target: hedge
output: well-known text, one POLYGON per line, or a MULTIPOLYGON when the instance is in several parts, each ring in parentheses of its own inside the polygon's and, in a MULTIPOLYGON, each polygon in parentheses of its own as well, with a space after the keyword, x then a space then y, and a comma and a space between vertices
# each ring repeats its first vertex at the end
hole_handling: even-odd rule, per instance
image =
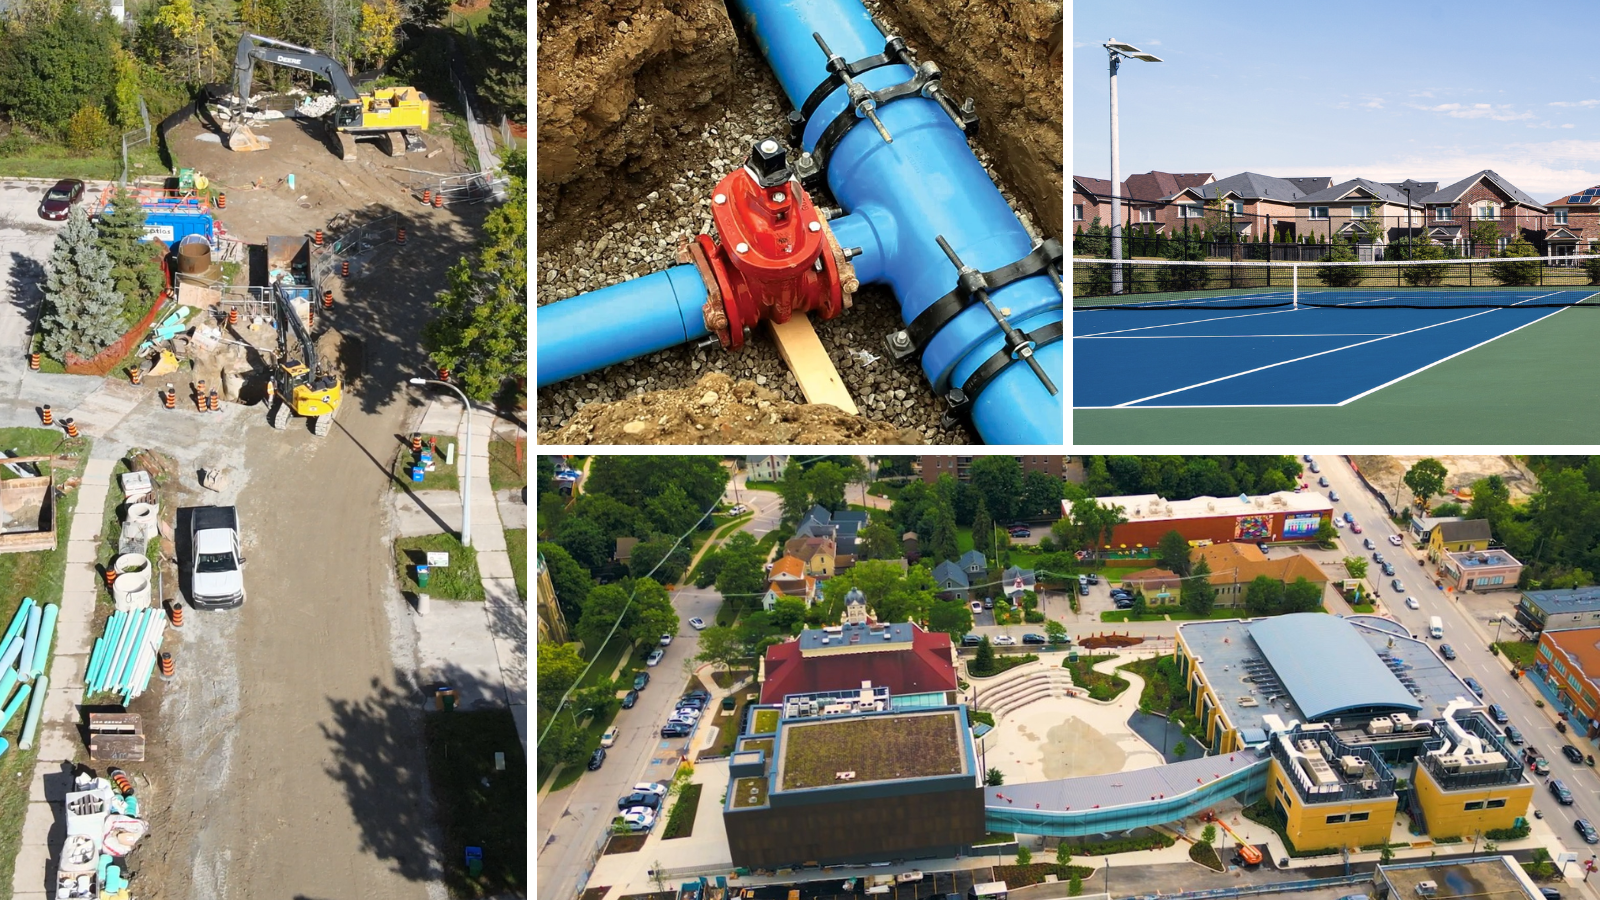
POLYGON ((702 790, 702 784, 692 783, 684 786, 670 813, 666 827, 663 833, 663 840, 690 836, 695 822, 699 798, 702 790))
POLYGON ((1144 835, 1122 839, 1070 846, 1074 856, 1105 856, 1128 852, 1170 847, 1176 843, 1176 839, 1162 832, 1152 832, 1144 835))

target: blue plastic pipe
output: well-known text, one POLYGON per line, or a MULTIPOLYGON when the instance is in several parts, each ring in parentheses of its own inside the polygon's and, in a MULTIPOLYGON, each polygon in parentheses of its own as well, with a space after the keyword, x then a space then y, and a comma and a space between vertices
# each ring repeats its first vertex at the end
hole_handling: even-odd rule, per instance
POLYGON ((536 380, 539 387, 708 336, 702 310, 708 292, 694 265, 684 264, 536 309, 536 380))
POLYGON ((6 631, 0 641, 0 646, 4 646, 14 637, 20 633, 26 624, 29 610, 35 603, 34 599, 30 597, 23 600, 6 631))
POLYGON ((0 730, 4 730, 9 724, 14 715, 18 712, 26 701, 33 688, 29 685, 25 684, 20 687, 15 696, 0 714, 0 730))
POLYGON ((42 621, 42 611, 38 606, 34 606, 30 611, 27 625, 24 631, 23 649, 18 663, 19 675, 23 681, 31 681, 32 675, 31 667, 35 653, 35 649, 42 621))
MULTIPOLYGON (((827 162, 831 192, 849 214, 830 223, 842 246, 863 248, 853 262, 860 282, 887 284, 894 292, 907 322, 957 286, 957 271, 934 240, 942 235, 966 265, 985 272, 1025 257, 1033 247, 1027 233, 972 152, 964 135, 933 99, 912 96, 878 108, 877 115, 894 139, 888 143, 864 119, 836 144, 827 162)), ((797 107, 827 75, 827 58, 811 35, 818 32, 838 56, 851 60, 882 53, 885 41, 859 0, 734 0, 733 9, 748 25, 792 104, 797 107)), ((1036 357, 1057 390, 1053 395, 1023 362, 1015 360, 985 387, 972 407, 972 424, 987 443, 1060 445, 1064 436, 1064 342, 1058 338, 1036 350, 1036 357)), ((618 321, 605 311, 621 305, 601 296, 608 289, 540 308, 538 350, 540 386, 628 358, 613 339, 618 321), (585 367, 565 363, 546 372, 547 343, 555 341, 595 362, 585 367), (554 326, 552 313, 563 308, 566 327, 554 326)), ((1004 335, 987 310, 975 302, 928 341, 922 356, 923 369, 940 395, 960 385, 1004 344, 1004 335)), ((1038 274, 994 291, 990 298, 1016 329, 1026 332, 1064 319, 1062 295, 1048 275, 1038 274)), ((848 103, 842 86, 820 105, 809 122, 801 145, 809 152, 829 123, 848 103)), ((867 72, 857 80, 871 90, 906 82, 914 74, 909 67, 894 64, 867 72)), ((656 288, 646 300, 659 307, 653 314, 630 310, 642 320, 673 317, 669 293, 656 288)), ((666 347, 654 342, 632 356, 666 347)))
POLYGON ((21 652, 24 640, 23 635, 17 634, 11 640, 0 654, 0 669, 10 668, 14 666, 18 659, 21 652))
POLYGON ((24 720, 24 726, 19 741, 19 748, 23 750, 31 749, 36 735, 42 713, 48 694, 49 676, 41 674, 37 679, 33 700, 29 707, 24 720))
POLYGON ((44 673, 48 659, 49 652, 60 608, 55 603, 43 607, 43 619, 30 668, 30 675, 37 677, 44 673))

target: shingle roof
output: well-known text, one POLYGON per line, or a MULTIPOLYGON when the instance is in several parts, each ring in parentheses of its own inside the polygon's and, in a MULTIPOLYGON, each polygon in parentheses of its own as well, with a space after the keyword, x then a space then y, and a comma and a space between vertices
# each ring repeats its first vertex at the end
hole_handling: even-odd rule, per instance
MULTIPOLYGON (((1384 202, 1405 205, 1407 201, 1406 196, 1391 185, 1377 182, 1362 178, 1354 178, 1303 197, 1299 202, 1311 203, 1328 202, 1336 202, 1347 199, 1347 195, 1358 188, 1363 189, 1384 202)), ((1420 196, 1414 192, 1411 206, 1420 208, 1422 204, 1420 196)))
POLYGON ((1459 200, 1474 183, 1486 178, 1517 202, 1544 211, 1545 207, 1504 178, 1491 170, 1483 170, 1448 186, 1422 199, 1423 203, 1453 203, 1459 200))
POLYGON ((1297 613, 1250 622, 1249 634, 1297 705, 1309 720, 1316 721, 1347 710, 1396 708, 1416 712, 1422 707, 1348 621, 1326 613, 1297 613), (1317 648, 1315 653, 1307 653, 1305 648, 1317 648))
POLYGON ((775 562, 769 574, 769 580, 777 580, 781 577, 786 577, 790 579, 801 579, 804 575, 804 561, 794 556, 784 556, 775 562))
POLYGON ((1283 179, 1295 185, 1297 189, 1308 194, 1325 189, 1333 184, 1330 176, 1312 176, 1310 177, 1290 177, 1283 179))
POLYGON ((1153 171, 1129 176, 1124 181, 1123 196, 1131 200, 1155 201, 1174 194, 1188 187, 1197 187, 1210 181, 1213 177, 1211 173, 1171 173, 1152 170, 1153 171))
POLYGON ((807 659, 800 655, 800 641, 790 641, 767 648, 765 662, 766 679, 761 686, 761 703, 778 703, 788 694, 860 689, 862 681, 889 688, 891 695, 957 690, 957 679, 951 656, 951 640, 948 634, 914 628, 911 647, 896 649, 818 656, 807 659))
POLYGON ((943 561, 934 567, 932 574, 933 579, 938 587, 943 588, 946 582, 950 582, 960 588, 967 588, 969 584, 965 571, 958 565, 951 561, 943 561))
POLYGON ((1076 191, 1092 196, 1097 202, 1101 200, 1109 200, 1111 193, 1111 182, 1107 179, 1101 179, 1082 176, 1073 176, 1076 191))
POLYGON ((1490 525, 1487 520, 1465 520, 1441 523, 1438 528, 1441 539, 1445 542, 1489 540, 1492 536, 1490 525))
POLYGON ((1221 179, 1209 184, 1193 188, 1193 192, 1207 200, 1231 193, 1248 200, 1268 200, 1289 201, 1300 200, 1306 193, 1290 180, 1249 172, 1245 172, 1221 179))
POLYGON ((1600 204, 1600 185, 1587 188, 1583 188, 1564 194, 1547 204, 1548 207, 1570 207, 1574 206, 1591 207, 1600 204), (1575 202, 1573 198, 1582 198, 1575 202))
POLYGON ((1425 197, 1438 192, 1438 182, 1434 181, 1423 182, 1412 179, 1397 183, 1384 183, 1404 195, 1406 187, 1410 187, 1410 195, 1414 203, 1419 202, 1425 197))
POLYGON ((966 569, 974 566, 987 570, 987 561, 985 556, 980 552, 976 550, 969 550, 961 555, 956 562, 961 568, 966 569))

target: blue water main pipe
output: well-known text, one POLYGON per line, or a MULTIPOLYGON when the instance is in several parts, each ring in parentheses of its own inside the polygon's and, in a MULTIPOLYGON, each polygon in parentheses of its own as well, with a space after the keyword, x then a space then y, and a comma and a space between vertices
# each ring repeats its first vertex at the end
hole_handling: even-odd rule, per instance
MULTIPOLYGON (((966 264, 985 272, 1024 258, 1033 247, 1027 233, 967 145, 965 136, 933 99, 912 96, 877 108, 877 115, 894 139, 887 143, 869 123, 858 124, 839 141, 828 158, 827 178, 834 197, 849 214, 829 223, 841 245, 863 249, 853 262, 859 281, 889 284, 908 322, 957 285, 957 271, 934 240, 942 235, 966 264)), ((671 281, 638 279, 538 309, 537 383, 541 386, 669 346, 660 343, 681 324, 687 341, 707 333, 683 298, 682 281, 700 281, 692 266, 677 266, 685 277, 671 281), (646 347, 625 355, 636 343, 646 347)), ((817 31, 836 54, 850 61, 882 52, 884 39, 858 0, 733 0, 733 7, 750 28, 791 103, 797 107, 827 75, 826 58, 811 35, 817 31)), ((1057 339, 1036 349, 1035 356, 1057 389, 1052 395, 1026 365, 1016 360, 985 386, 971 408, 972 424, 988 444, 1061 444, 1064 434, 1064 340, 1057 339)), ((1004 344, 1004 335, 983 305, 974 303, 943 327, 924 347, 923 369, 940 394, 959 385, 1004 344)), ((1026 332, 1063 319, 1062 294, 1049 277, 1041 273, 997 289, 989 295, 1016 329, 1026 332)), ((801 148, 812 150, 825 127, 849 102, 842 86, 820 105, 808 123, 801 148)), ((856 80, 873 90, 904 82, 914 74, 907 66, 892 64, 865 73, 856 80)))

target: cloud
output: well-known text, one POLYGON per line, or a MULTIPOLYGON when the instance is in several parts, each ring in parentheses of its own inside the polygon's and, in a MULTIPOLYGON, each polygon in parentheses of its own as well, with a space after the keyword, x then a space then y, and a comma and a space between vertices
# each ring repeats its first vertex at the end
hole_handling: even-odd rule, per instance
POLYGON ((1571 129, 1575 127, 1575 125, 1571 123, 1567 123, 1560 126, 1565 129, 1571 129))
MULTIPOLYGON (((1441 185, 1452 183, 1484 169, 1492 169, 1541 202, 1600 182, 1600 140, 1559 139, 1547 141, 1506 144, 1492 151, 1465 152, 1446 147, 1408 148, 1405 154, 1333 166, 1302 165, 1265 167, 1257 164, 1254 171, 1272 171, 1284 169, 1309 170, 1332 177, 1336 183, 1358 176, 1384 182, 1398 182, 1407 178, 1439 181, 1441 185)), ((1239 167, 1251 170, 1251 164, 1239 167)))
POLYGON ((1558 107, 1568 107, 1587 108, 1600 106, 1600 100, 1592 99, 1578 101, 1553 101, 1547 105, 1558 107))
POLYGON ((1371 98, 1361 104, 1362 107, 1376 109, 1384 109, 1384 100, 1380 98, 1371 98))
POLYGON ((1470 119, 1487 118, 1497 121, 1512 121, 1533 118, 1533 112, 1515 112, 1510 104, 1496 105, 1484 103, 1467 104, 1455 103, 1446 103, 1433 106, 1409 104, 1413 108, 1425 111, 1443 113, 1453 118, 1470 119))

